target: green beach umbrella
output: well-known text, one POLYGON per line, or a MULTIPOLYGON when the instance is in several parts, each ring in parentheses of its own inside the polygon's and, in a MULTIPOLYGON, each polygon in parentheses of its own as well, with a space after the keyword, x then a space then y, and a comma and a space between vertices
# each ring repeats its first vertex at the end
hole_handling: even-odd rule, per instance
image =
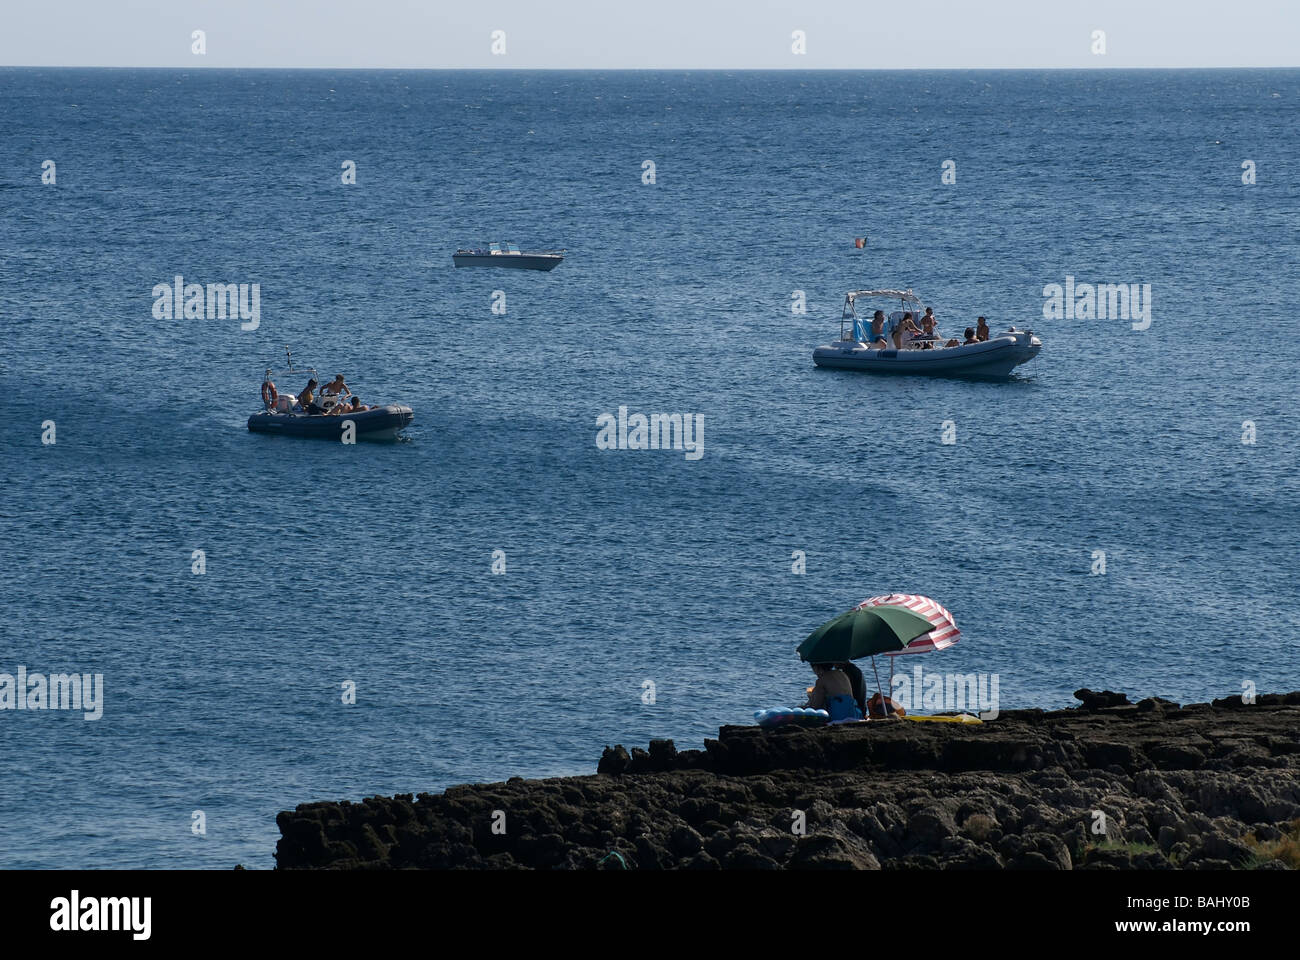
MULTIPOLYGON (((871 656, 874 671, 875 655, 904 650, 910 642, 934 630, 934 623, 902 606, 883 604, 874 606, 854 608, 819 627, 796 648, 802 660, 814 663, 840 663, 871 656)), ((880 687, 879 676, 876 672, 877 690, 882 708, 888 713, 892 712, 880 687)))
POLYGON ((842 662, 904 649, 911 641, 933 630, 935 624, 901 606, 880 605, 851 610, 818 627, 796 649, 803 661, 817 663, 842 662))

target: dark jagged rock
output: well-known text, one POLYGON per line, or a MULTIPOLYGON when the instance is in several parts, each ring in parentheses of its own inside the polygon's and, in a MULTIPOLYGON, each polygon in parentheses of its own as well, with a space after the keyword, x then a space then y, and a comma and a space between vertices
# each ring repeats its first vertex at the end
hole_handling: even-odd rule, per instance
MULTIPOLYGON (((618 775, 626 771, 630 767, 631 759, 626 749, 620 744, 613 748, 606 747, 598 764, 597 771, 600 774, 618 775)), ((511 778, 512 782, 519 778, 511 778)))
POLYGON ((1107 691, 1097 693, 1085 688, 1074 692, 1074 697, 1082 702, 1081 709, 1090 710, 1098 710, 1111 707, 1130 706, 1126 694, 1107 691))
POLYGON ((672 740, 652 740, 646 749, 605 748, 594 776, 456 786, 439 793, 308 804, 278 815, 277 867, 352 869, 922 869, 1212 869, 1296 866, 1277 851, 1292 848, 1300 831, 1300 693, 1183 706, 1154 696, 1131 705, 1124 693, 1081 691, 1077 710, 1006 710, 986 724, 919 723, 895 720, 817 729, 724 727, 699 750, 678 751, 672 740))

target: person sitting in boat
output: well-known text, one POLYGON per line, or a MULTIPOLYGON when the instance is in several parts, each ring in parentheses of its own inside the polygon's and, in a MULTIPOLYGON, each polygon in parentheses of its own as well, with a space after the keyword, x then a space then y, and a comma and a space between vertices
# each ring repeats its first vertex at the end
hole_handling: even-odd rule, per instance
POLYGON ((977 318, 976 340, 983 342, 988 340, 990 336, 990 332, 985 317, 981 316, 977 318))
POLYGON ((904 349, 910 344, 912 340, 921 335, 921 331, 914 322, 911 313, 907 311, 893 333, 894 342, 897 349, 904 349))
POLYGON ((315 403, 315 392, 318 386, 318 381, 313 377, 298 395, 297 409, 310 415, 320 415, 326 412, 315 403))
POLYGON ((854 719, 862 719, 863 715, 855 702, 850 677, 842 671, 837 669, 835 663, 812 664, 812 668, 818 679, 803 707, 828 710, 831 721, 854 719))
POLYGON ((887 335, 885 329, 886 318, 883 310, 876 310, 873 315, 869 337, 869 342, 872 347, 884 348, 888 347, 887 335))
POLYGON ((350 402, 337 403, 331 411, 331 415, 345 415, 363 412, 372 408, 361 404, 359 398, 354 393, 350 398, 350 402))
POLYGON ((968 345, 980 342, 979 341, 976 336, 975 328, 967 327, 964 332, 965 340, 963 345, 968 345))

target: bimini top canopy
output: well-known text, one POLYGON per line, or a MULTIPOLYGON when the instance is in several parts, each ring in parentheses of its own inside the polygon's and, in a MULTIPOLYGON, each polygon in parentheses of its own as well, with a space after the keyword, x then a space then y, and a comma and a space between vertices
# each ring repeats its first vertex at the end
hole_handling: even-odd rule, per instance
POLYGON ((846 294, 847 299, 851 302, 858 297, 887 297, 891 299, 896 299, 908 302, 920 303, 919 298, 909 289, 905 291, 886 289, 868 290, 851 291, 846 294))
MULTIPOLYGON (((865 328, 861 326, 862 319, 857 313, 855 304, 856 298, 885 298, 901 302, 904 306, 911 304, 921 307, 924 303, 909 289, 905 290, 885 289, 860 290, 847 292, 841 316, 841 340, 845 340, 845 324, 851 321, 854 325, 854 337, 859 341, 864 341, 868 338, 865 328)), ((888 317, 890 321, 900 320, 903 310, 896 310, 888 317)), ((893 322, 890 323, 889 330, 893 330, 893 322)))

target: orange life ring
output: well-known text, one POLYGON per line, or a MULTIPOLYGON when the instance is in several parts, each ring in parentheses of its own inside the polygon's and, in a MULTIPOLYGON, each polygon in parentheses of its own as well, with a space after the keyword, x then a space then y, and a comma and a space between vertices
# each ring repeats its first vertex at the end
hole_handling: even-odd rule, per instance
POLYGON ((261 394, 265 407, 270 408, 274 406, 278 398, 278 392, 273 382, 268 380, 263 382, 261 389, 261 394))

